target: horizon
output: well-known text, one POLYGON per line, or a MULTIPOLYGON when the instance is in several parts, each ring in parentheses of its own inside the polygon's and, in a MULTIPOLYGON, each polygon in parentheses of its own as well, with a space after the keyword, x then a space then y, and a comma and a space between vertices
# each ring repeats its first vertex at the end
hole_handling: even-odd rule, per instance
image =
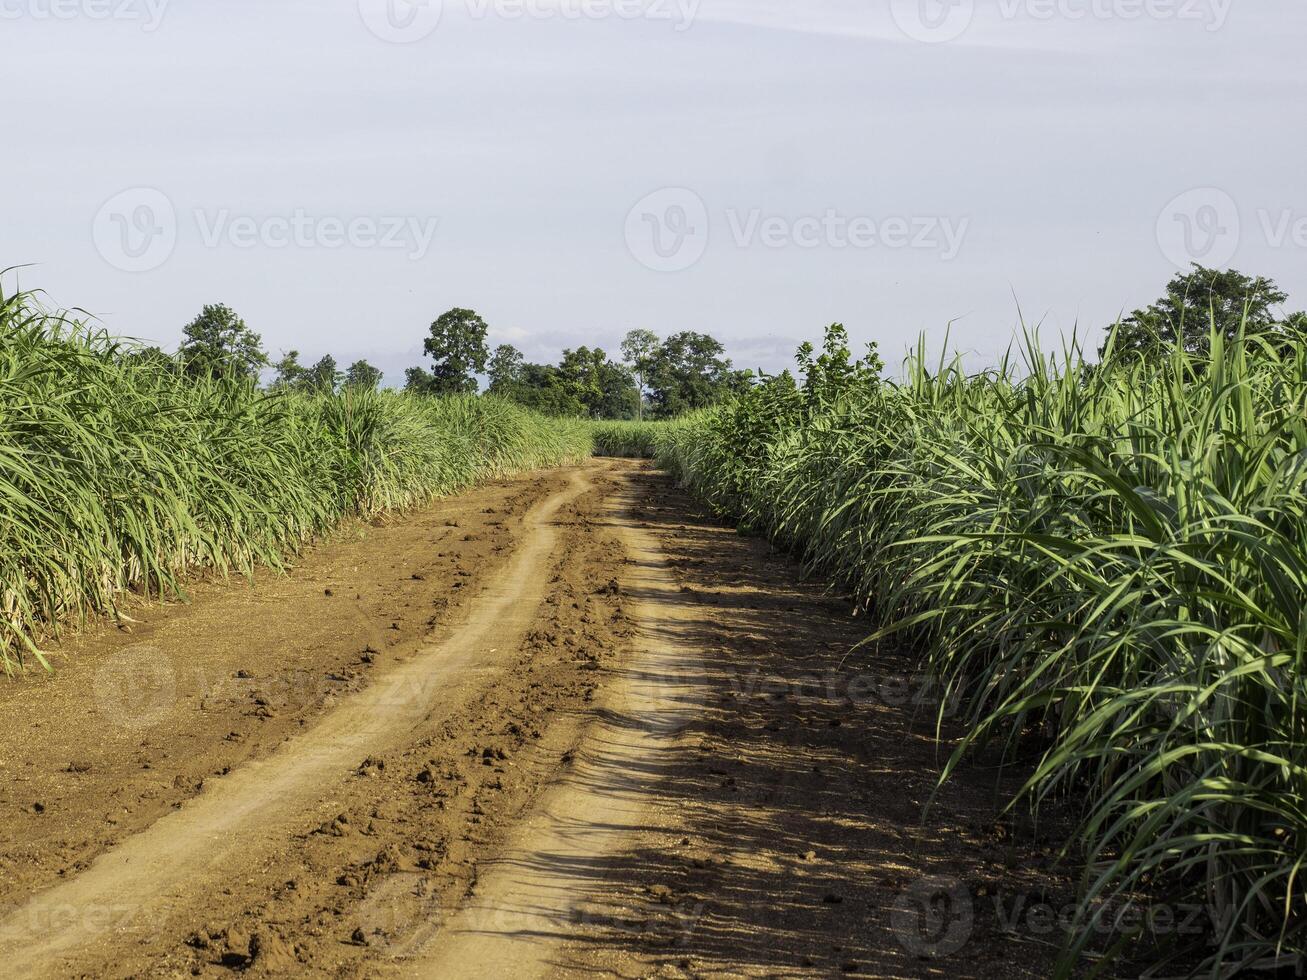
POLYGON ((1045 337, 1089 336, 1156 296, 1189 259, 1276 279, 1294 309, 1306 306, 1307 211, 1298 172, 1305 153, 1291 59, 1307 33, 1307 9, 1236 6, 1228 0, 1005 0, 993 6, 955 0, 932 19, 912 0, 875 8, 834 0, 804 6, 724 0, 459 0, 406 6, 406 0, 352 0, 328 6, 228 4, 218 11, 157 0, 71 1, 57 17, 47 0, 15 0, 5 6, 6 70, 15 80, 56 74, 9 103, 11 126, 46 151, 0 162, 9 187, 0 251, 57 305, 86 309, 108 331, 170 348, 205 302, 231 305, 271 352, 370 360, 393 386, 421 357, 425 326, 451 306, 473 307, 491 324, 490 344, 511 343, 536 362, 583 344, 613 353, 627 329, 705 332, 721 340, 736 366, 775 372, 790 366, 796 346, 843 321, 856 348, 874 339, 891 366, 923 333, 936 348, 945 336, 974 368, 995 363, 1026 324, 1042 323, 1045 337))
MULTIPOLYGON (((1070 332, 1058 332, 1055 346, 1050 346, 1040 324, 1029 324, 1019 319, 1006 347, 1000 348, 990 363, 968 363, 967 352, 952 344, 949 328, 940 337, 923 330, 899 355, 887 350, 875 339, 858 343, 850 336, 850 353, 857 360, 867 351, 867 343, 875 344, 884 364, 881 374, 890 381, 904 377, 901 370, 913 356, 923 353, 927 360, 960 361, 972 373, 991 371, 1012 362, 1014 354, 1027 364, 1033 347, 1055 362, 1063 355, 1077 353, 1091 364, 1111 331, 1125 320, 1125 314, 1113 321, 1086 331, 1075 324, 1070 332)), ((797 367, 799 347, 805 343, 817 347, 829 326, 848 326, 839 320, 816 329, 810 336, 797 338, 789 362, 769 370, 738 361, 725 343, 723 353, 730 369, 750 371, 759 379, 784 373, 803 374, 797 367)), ((170 356, 178 356, 183 330, 179 328, 174 343, 161 343, 153 339, 111 333, 91 311, 49 303, 47 309, 62 316, 75 312, 83 316, 69 318, 87 327, 105 329, 114 339, 144 348, 157 346, 170 356)), ((301 368, 307 368, 323 357, 331 357, 342 372, 352 363, 329 350, 307 351, 294 348, 279 350, 264 349, 269 361, 256 372, 259 386, 270 386, 277 376, 277 359, 295 354, 301 368)), ((532 363, 548 366, 560 361, 570 351, 582 348, 598 349, 610 362, 629 367, 617 342, 610 348, 580 343, 551 352, 544 350, 532 363)), ((404 368, 396 374, 384 373, 378 388, 397 391, 404 389, 404 368)), ((16 283, 16 289, 0 289, 0 296, 16 290, 34 293, 40 301, 50 300, 39 286, 29 290, 16 283)), ((486 393, 490 378, 489 371, 472 372, 481 393, 486 393)), ((24 266, 0 270, 0 286, 4 285, 4 277, 20 273, 24 266)), ((421 354, 410 367, 428 368, 430 359, 421 354)), ((654 332, 660 342, 680 331, 654 332)), ((517 349, 506 341, 487 341, 490 353, 501 343, 517 349)), ((1278 308, 1288 313, 1289 302, 1278 308)), ((365 357, 357 359, 375 368, 365 357)))

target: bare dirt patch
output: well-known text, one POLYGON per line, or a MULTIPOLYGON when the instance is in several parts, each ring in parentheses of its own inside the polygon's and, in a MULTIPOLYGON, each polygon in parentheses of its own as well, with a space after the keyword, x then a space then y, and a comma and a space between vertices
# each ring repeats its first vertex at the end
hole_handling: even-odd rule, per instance
POLYGON ((363 688, 372 672, 451 622, 490 572, 510 557, 527 507, 566 484, 566 476, 535 476, 494 483, 469 496, 445 499, 419 512, 370 524, 355 521, 305 553, 286 576, 262 571, 253 583, 216 581, 195 583, 188 603, 134 607, 125 629, 94 627, 54 649, 55 674, 36 672, 0 684, 0 824, 6 829, 0 847, 0 906, 80 869, 94 856, 200 792, 205 781, 266 754, 343 695, 363 688))

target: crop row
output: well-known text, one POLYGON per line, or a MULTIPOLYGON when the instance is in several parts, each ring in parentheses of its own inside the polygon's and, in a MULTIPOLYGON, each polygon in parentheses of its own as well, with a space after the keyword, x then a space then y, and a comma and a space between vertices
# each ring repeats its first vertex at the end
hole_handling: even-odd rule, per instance
POLYGON ((42 657, 40 642, 66 624, 115 611, 127 590, 149 596, 178 594, 186 575, 201 570, 247 573, 260 564, 278 567, 303 544, 352 515, 366 516, 411 506, 509 472, 576 460, 589 454, 590 434, 581 423, 546 419, 496 397, 430 397, 350 388, 340 395, 268 394, 249 381, 185 375, 168 359, 155 357, 43 308, 27 293, 0 296, 0 664, 7 673, 42 657))
POLYGON ((967 733, 947 769, 985 742, 1000 747, 1031 774, 1020 802, 1069 808, 1082 822, 1070 851, 1086 871, 1064 970, 1112 966, 1114 951, 1096 942, 1137 898, 1201 903, 1213 943, 1200 949, 1168 948, 1166 936, 1121 936, 1126 948, 1148 939, 1155 969, 1219 976, 1306 962, 1307 906, 1302 870, 1307 854, 1307 693, 1302 661, 1307 647, 1307 351, 1212 335, 1210 352, 1108 358, 1091 364, 1075 350, 1050 358, 1027 340, 1021 361, 975 375, 915 352, 899 382, 884 381, 865 362, 851 363, 837 330, 801 385, 783 374, 730 403, 671 423, 654 436, 659 460, 721 514, 792 549, 811 569, 848 587, 873 620, 872 644, 892 635, 921 649, 925 669, 962 703, 967 733))

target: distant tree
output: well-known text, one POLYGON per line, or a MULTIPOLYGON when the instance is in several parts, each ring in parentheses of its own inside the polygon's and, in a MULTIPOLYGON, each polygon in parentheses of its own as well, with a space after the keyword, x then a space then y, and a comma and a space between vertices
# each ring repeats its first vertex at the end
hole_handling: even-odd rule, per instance
POLYGON ((494 394, 508 395, 520 383, 524 360, 521 352, 512 345, 503 344, 496 347, 488 363, 489 390, 494 394))
POLYGON ((605 359, 604 351, 583 346, 574 350, 568 349, 564 350, 558 366, 559 381, 565 391, 585 407, 586 414, 590 414, 592 406, 599 401, 601 394, 599 378, 599 366, 605 359))
POLYGON ((599 396, 590 408, 594 417, 604 419, 629 420, 642 417, 642 398, 631 372, 622 364, 606 359, 597 367, 599 396))
POLYGON ((144 368, 171 373, 176 372, 179 367, 178 361, 161 348, 157 346, 126 346, 121 351, 118 358, 122 363, 137 368, 144 368))
POLYGON ((1290 342, 1299 344, 1307 340, 1307 312, 1297 312, 1286 317, 1281 327, 1281 331, 1290 342))
POLYGON ((334 358, 329 354, 324 356, 305 372, 302 381, 303 387, 308 390, 324 393, 334 393, 341 380, 341 376, 334 358))
POLYGON ((724 349, 720 342, 706 334, 684 331, 671 336, 661 344, 653 357, 648 379, 651 400, 659 417, 672 417, 686 411, 707 406, 727 394, 737 386, 748 383, 746 372, 732 372, 730 361, 723 356, 724 349))
POLYGON ((568 388, 558 367, 551 365, 528 363, 522 364, 517 383, 513 385, 511 397, 520 404, 543 414, 562 417, 578 417, 587 413, 587 407, 568 388))
POLYGON ((659 345, 659 340, 656 334, 646 329, 635 329, 628 332, 622 341, 620 348, 623 360, 630 368, 635 378, 638 392, 637 405, 637 418, 642 418, 645 393, 646 377, 652 368, 659 345))
POLYGON ((557 370, 558 382, 569 397, 582 404, 585 414, 593 418, 624 419, 634 418, 638 412, 637 394, 631 373, 623 366, 610 360, 602 349, 583 346, 574 350, 565 350, 557 370))
POLYGON ((435 391, 433 379, 431 373, 421 367, 412 367, 405 370, 405 378, 404 391, 419 394, 431 394, 435 391))
POLYGON ((490 380, 489 391, 545 414, 572 417, 580 416, 626 418, 633 417, 635 395, 630 376, 622 367, 609 361, 602 350, 585 347, 564 351, 558 366, 525 362, 522 353, 510 344, 497 346, 490 359, 487 371, 490 380))
POLYGON ((478 389, 475 374, 485 370, 489 354, 486 344, 487 324, 472 310, 456 308, 445 312, 431 324, 429 334, 424 343, 424 351, 433 361, 429 390, 436 394, 474 392, 478 389))
POLYGON ((1234 270, 1217 271, 1195 264, 1191 271, 1177 274, 1167 285, 1165 295, 1146 308, 1134 311, 1122 321, 1117 329, 1114 349, 1117 354, 1134 353, 1149 355, 1165 354, 1178 344, 1191 353, 1208 350, 1212 326, 1227 339, 1232 339, 1243 325, 1247 336, 1277 332, 1284 321, 1272 311, 1288 297, 1272 280, 1262 277, 1248 277, 1234 270))
POLYGON ((1260 337, 1272 352, 1282 357, 1293 357, 1307 345, 1307 312, 1296 312, 1283 317, 1260 337))
POLYGON ((307 370, 299 362, 299 352, 296 350, 284 351, 282 358, 273 365, 276 375, 272 385, 273 389, 291 389, 299 387, 307 370))
POLYGON ((189 324, 184 327, 184 339, 177 354, 188 373, 221 375, 240 378, 256 378, 260 369, 269 363, 259 334, 248 328, 243 320, 230 308, 222 304, 204 305, 200 314, 189 324))
POLYGON ((370 364, 366 360, 360 359, 351 364, 347 370, 344 380, 344 386, 353 389, 376 390, 383 379, 383 372, 370 364))

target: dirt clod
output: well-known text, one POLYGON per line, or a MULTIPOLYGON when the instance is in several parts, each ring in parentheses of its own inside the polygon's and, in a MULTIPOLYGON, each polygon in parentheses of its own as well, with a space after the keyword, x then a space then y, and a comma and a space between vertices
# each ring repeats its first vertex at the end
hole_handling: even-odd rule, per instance
POLYGON ((272 975, 288 975, 299 967, 298 961, 292 946, 276 933, 264 929, 254 933, 249 941, 250 967, 257 973, 264 973, 272 975))

